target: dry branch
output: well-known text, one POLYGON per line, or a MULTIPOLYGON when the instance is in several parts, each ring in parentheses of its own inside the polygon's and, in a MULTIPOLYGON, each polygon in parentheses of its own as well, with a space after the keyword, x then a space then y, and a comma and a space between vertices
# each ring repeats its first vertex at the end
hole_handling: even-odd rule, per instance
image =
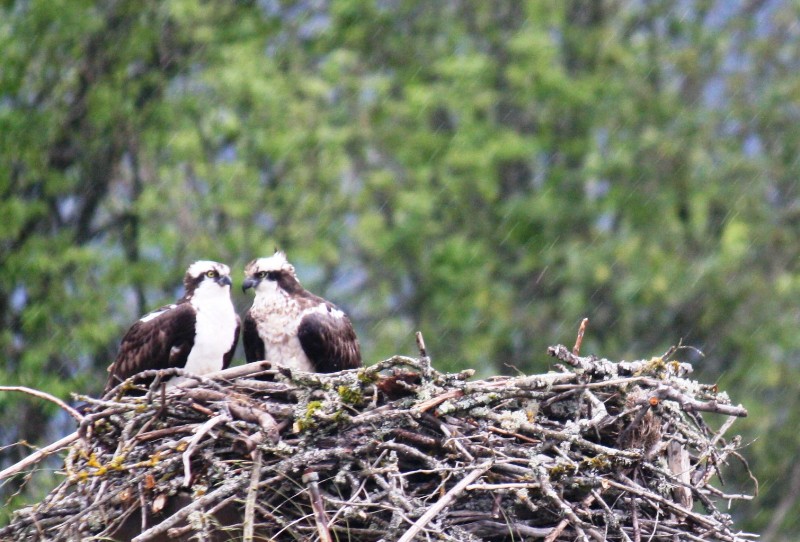
POLYGON ((0 386, 0 391, 6 392, 4 391, 20 392, 46 400, 55 404, 64 410, 80 424, 83 420, 83 416, 76 410, 60 399, 48 393, 22 386, 0 386))
MULTIPOLYGON (((420 336, 421 358, 394 357, 367 368, 326 375, 303 373, 263 364, 237 367, 165 391, 124 381, 102 399, 85 398, 89 405, 78 432, 68 443, 64 480, 41 502, 17 511, 10 525, 0 530, 0 539, 65 541, 88 538, 146 541, 203 539, 401 541, 426 538, 457 541, 540 539, 551 540, 694 540, 743 542, 753 537, 739 531, 715 502, 751 496, 726 494, 712 485, 730 459, 739 459, 737 438, 724 439, 730 420, 714 433, 701 415, 745 416, 747 411, 719 391, 686 378, 692 367, 660 356, 647 361, 619 362, 579 356, 561 345, 549 352, 574 370, 469 382, 470 371, 448 375, 433 370, 420 336)), ((38 456, 6 473, 15 476, 40 460, 38 456)))

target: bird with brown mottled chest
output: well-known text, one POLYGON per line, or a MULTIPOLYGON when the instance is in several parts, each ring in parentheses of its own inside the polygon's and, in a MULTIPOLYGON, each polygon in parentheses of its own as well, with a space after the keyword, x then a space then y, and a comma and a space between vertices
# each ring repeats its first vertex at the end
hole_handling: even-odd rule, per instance
POLYGON ((242 285, 243 291, 253 288, 255 292, 253 304, 244 317, 243 340, 247 363, 264 359, 305 371, 327 373, 361 366, 360 347, 353 327, 348 317, 333 304, 307 291, 301 286, 294 269, 282 252, 277 252, 273 256, 255 259, 245 267, 245 280, 242 285))

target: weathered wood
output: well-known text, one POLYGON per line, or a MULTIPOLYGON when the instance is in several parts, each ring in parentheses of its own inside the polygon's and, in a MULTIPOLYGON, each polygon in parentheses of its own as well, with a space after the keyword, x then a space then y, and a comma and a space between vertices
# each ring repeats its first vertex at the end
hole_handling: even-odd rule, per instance
MULTIPOLYGON (((88 408, 81 423, 81 435, 53 445, 53 450, 69 447, 64 480, 39 505, 18 511, 9 525, 0 530, 0 539, 64 541, 89 537, 140 541, 243 538, 250 540, 347 539, 358 542, 420 539, 433 530, 442 540, 463 541, 541 538, 556 541, 679 539, 736 542, 749 540, 715 502, 751 496, 726 494, 712 485, 719 469, 738 456, 738 438, 723 439, 733 416, 714 434, 700 414, 747 415, 743 407, 731 404, 726 395, 687 379, 691 366, 661 357, 627 363, 579 356, 562 346, 551 347, 551 353, 574 370, 535 375, 503 376, 469 382, 470 371, 446 375, 433 369, 420 336, 421 358, 394 357, 365 368, 329 374, 301 373, 267 363, 236 367, 164 390, 154 386, 142 397, 124 396, 125 383, 100 400, 87 398, 88 408), (699 500, 705 506, 702 514, 690 506, 699 500)), ((46 456, 42 450, 9 474, 22 473, 46 456)))

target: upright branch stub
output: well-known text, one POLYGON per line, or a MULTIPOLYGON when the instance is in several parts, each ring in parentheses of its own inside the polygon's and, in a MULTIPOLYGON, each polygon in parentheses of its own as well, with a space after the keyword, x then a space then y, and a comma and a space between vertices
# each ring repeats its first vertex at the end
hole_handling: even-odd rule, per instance
POLYGON ((584 318, 581 322, 575 344, 572 350, 572 353, 577 356, 580 352, 585 332, 589 322, 588 318, 584 318))
POLYGON ((427 367, 423 371, 423 376, 426 378, 430 378, 432 369, 430 358, 428 355, 427 350, 423 336, 421 331, 417 331, 415 334, 416 341, 420 354, 420 358, 422 362, 424 367, 427 367))
POLYGON ((417 331, 415 334, 416 342, 420 353, 420 357, 427 358, 428 356, 423 336, 421 332, 417 331))

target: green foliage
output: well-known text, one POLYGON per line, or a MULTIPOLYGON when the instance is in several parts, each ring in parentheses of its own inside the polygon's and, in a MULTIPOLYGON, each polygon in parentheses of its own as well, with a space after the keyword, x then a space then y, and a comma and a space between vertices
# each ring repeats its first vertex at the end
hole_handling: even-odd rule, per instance
MULTIPOLYGON (((0 265, 0 381, 39 387, 66 398, 70 391, 99 392, 121 334, 139 314, 177 296, 183 269, 196 258, 214 258, 241 269, 248 260, 280 246, 297 265, 307 286, 337 301, 354 316, 367 361, 414 351, 413 332, 422 329, 437 366, 447 370, 475 367, 484 375, 507 370, 542 371, 547 344, 572 341, 581 317, 591 321, 583 350, 614 357, 649 357, 681 339, 707 353, 704 359, 681 353, 751 409, 747 453, 766 490, 752 506, 737 509, 749 528, 792 539, 800 506, 786 491, 796 435, 798 324, 798 173, 798 57, 793 39, 797 7, 788 2, 726 7, 714 3, 516 2, 293 2, 121 2, 6 2, 0 9, 0 265), (785 515, 759 513, 766 506, 785 515)), ((27 422, 0 427, 2 445, 60 431, 54 410, 16 395, 2 395, 0 414, 27 422)), ((3 465, 27 452, 13 448, 2 451, 3 465)))

